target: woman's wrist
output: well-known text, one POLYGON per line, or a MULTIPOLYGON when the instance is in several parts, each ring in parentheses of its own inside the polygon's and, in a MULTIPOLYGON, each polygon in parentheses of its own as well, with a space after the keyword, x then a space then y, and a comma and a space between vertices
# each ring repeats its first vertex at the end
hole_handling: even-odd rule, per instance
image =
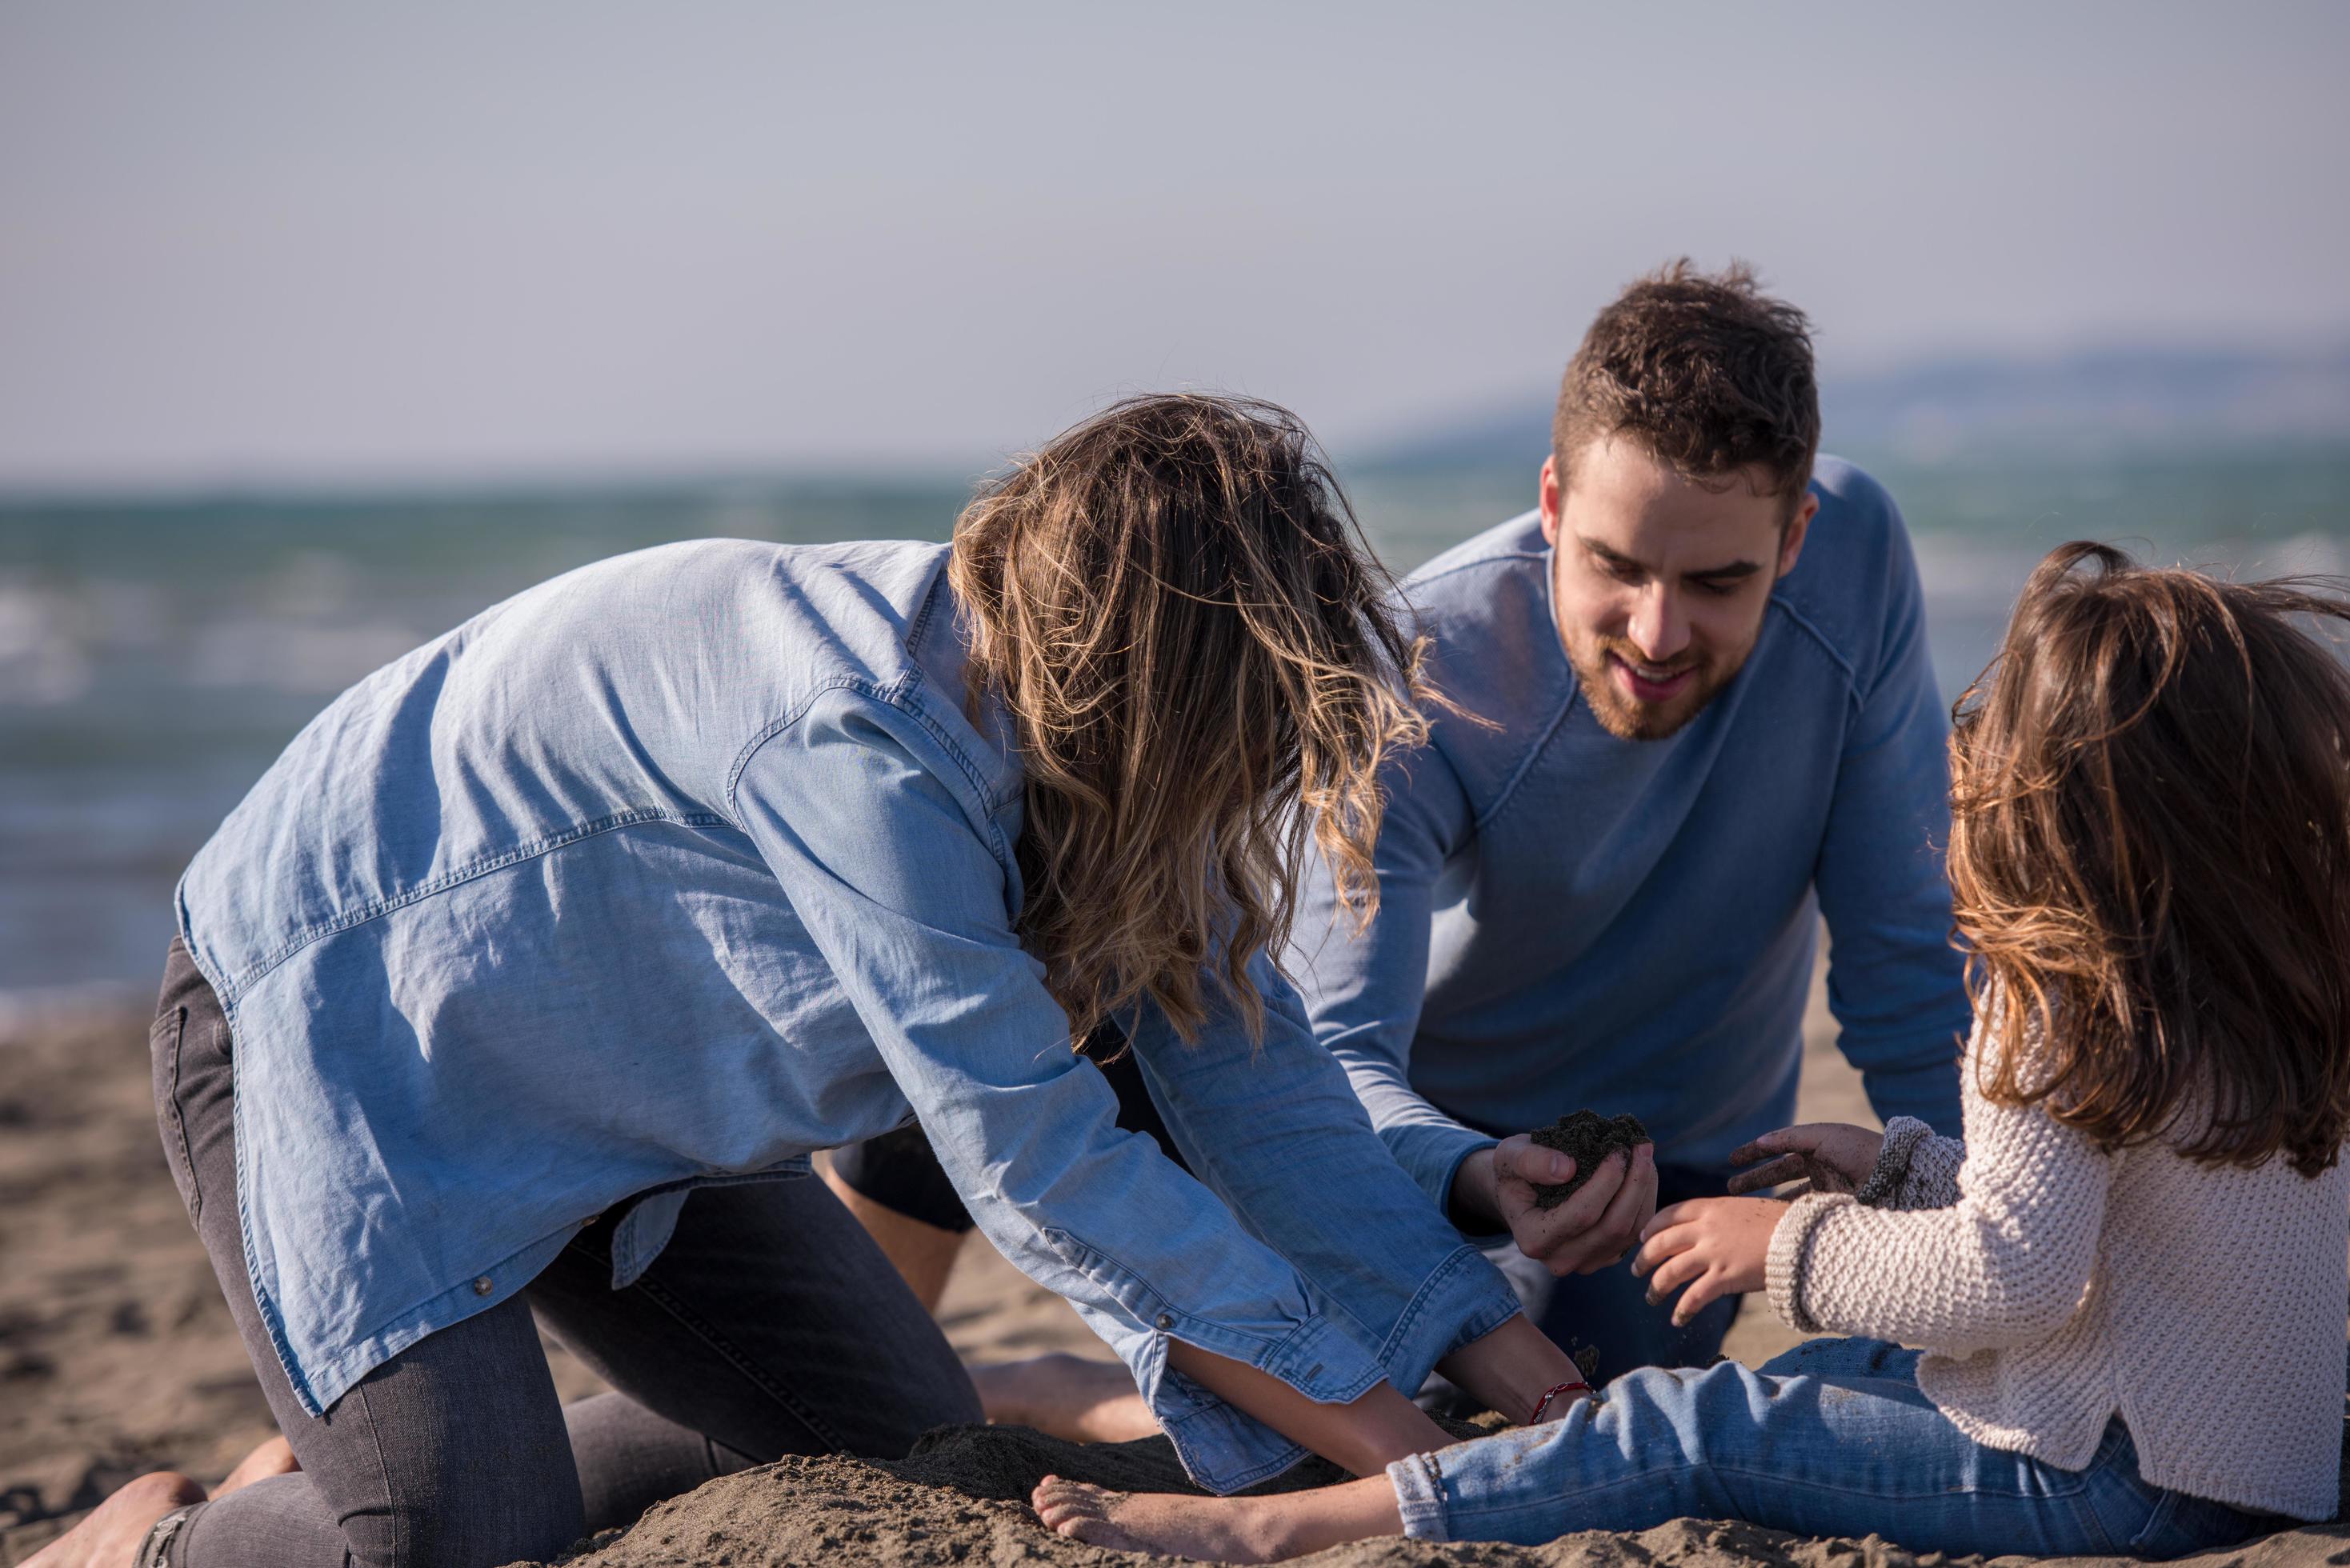
POLYGON ((1530 1426, 1541 1424, 1555 1407, 1562 1416, 1567 1407, 1578 1397, 1591 1395, 1594 1391, 1588 1382, 1579 1378, 1575 1381, 1555 1385, 1544 1392, 1523 1424, 1530 1426))
POLYGON ((1515 1422, 1525 1422, 1547 1390, 1585 1381, 1577 1366, 1522 1313, 1440 1362, 1438 1371, 1471 1396, 1515 1422))
POLYGON ((1272 1375, 1176 1339, 1169 1344, 1169 1365, 1247 1414, 1355 1475, 1374 1475, 1396 1459, 1445 1447, 1455 1440, 1431 1417, 1384 1380, 1347 1405, 1320 1403, 1272 1375))

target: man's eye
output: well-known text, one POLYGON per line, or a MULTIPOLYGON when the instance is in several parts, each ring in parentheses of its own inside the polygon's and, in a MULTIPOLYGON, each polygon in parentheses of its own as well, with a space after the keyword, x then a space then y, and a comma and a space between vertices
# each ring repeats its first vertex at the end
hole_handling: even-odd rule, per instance
POLYGON ((1739 585, 1733 582, 1709 580, 1700 580, 1694 585, 1703 593, 1713 597, 1727 597, 1735 593, 1739 585))
POLYGON ((1632 584, 1639 582, 1644 576, 1643 569, 1635 565, 1623 563, 1603 564, 1603 569, 1608 576, 1620 583, 1632 584))

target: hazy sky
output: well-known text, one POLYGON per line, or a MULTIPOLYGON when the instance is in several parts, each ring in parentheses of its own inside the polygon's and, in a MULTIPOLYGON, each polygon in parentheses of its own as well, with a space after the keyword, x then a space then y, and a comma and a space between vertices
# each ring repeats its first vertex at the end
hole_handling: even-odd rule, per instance
POLYGON ((1118 392, 1181 384, 1237 389, 1290 402, 1342 450, 1549 383, 1593 309, 1627 278, 1672 254, 1748 257, 1814 317, 1829 372, 1952 350, 2002 352, 2115 341, 2289 343, 2350 337, 2350 4, 2167 4, 1375 5, 1364 3, 1003 5, 125 4, 0 0, 0 487, 432 479, 976 461, 1039 439, 1118 392))

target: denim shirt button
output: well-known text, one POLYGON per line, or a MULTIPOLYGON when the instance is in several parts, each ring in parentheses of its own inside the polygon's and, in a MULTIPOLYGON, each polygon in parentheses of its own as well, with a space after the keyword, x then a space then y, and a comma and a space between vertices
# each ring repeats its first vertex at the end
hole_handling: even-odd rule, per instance
POLYGON ((1170 1314, 1162 1313, 1157 1315, 1155 1322, 1156 1327, 1162 1331, 1171 1328, 1173 1321, 1170 1314))
POLYGON ((489 1296, 494 1289, 494 1282, 488 1275, 476 1277, 473 1283, 473 1293, 478 1296, 489 1296))

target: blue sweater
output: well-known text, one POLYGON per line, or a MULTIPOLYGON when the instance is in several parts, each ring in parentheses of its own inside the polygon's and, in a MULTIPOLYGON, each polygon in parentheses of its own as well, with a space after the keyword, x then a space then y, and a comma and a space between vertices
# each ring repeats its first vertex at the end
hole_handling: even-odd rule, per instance
POLYGON ((1743 670, 1696 720, 1663 742, 1621 741, 1604 731, 1584 705, 1552 620, 1550 553, 1533 514, 1507 522, 1434 559, 1405 584, 1444 692, 1494 728, 1437 715, 1430 745, 1395 764, 1378 857, 1382 908, 1366 933, 1334 917, 1327 875, 1309 877, 1291 960, 1315 1022, 1400 1163, 1440 1203, 1467 1153, 1580 1107, 1637 1114, 1655 1134, 1660 1163, 1719 1169, 1739 1143, 1792 1120, 1820 913, 1831 934, 1830 1002, 1875 1109, 1958 1130, 1957 1055, 1970 1018, 1940 853, 1949 834, 1945 714, 1929 664, 1917 567, 1898 511, 1880 485, 1846 462, 1822 458, 1812 487, 1821 504, 1796 568, 1775 587, 1756 647, 1743 670))

